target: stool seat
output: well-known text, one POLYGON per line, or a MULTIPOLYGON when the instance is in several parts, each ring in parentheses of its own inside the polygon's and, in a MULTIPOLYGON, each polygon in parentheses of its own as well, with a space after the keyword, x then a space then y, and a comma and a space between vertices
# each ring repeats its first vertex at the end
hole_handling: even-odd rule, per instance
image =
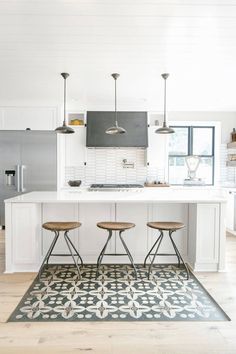
POLYGON ((66 231, 75 229, 81 226, 81 223, 79 222, 47 222, 42 225, 43 228, 52 231, 66 231))
POLYGON ((119 231, 126 230, 135 227, 135 225, 134 223, 124 222, 100 222, 96 224, 98 227, 103 229, 117 231, 115 230, 119 231))
POLYGON ((178 230, 183 228, 186 226, 183 223, 179 222, 148 222, 147 225, 148 226, 154 229, 165 230, 178 230))

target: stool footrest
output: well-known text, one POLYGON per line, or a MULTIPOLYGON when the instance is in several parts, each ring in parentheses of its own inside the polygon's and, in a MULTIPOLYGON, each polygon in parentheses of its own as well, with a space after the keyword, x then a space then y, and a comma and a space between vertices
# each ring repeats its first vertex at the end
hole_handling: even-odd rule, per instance
MULTIPOLYGON (((50 257, 53 256, 71 256, 71 254, 51 254, 50 257)), ((77 254, 73 254, 73 256, 79 256, 77 254)))
POLYGON ((114 253, 111 253, 107 254, 103 254, 103 256, 129 256, 127 254, 121 253, 123 254, 114 253))
MULTIPOLYGON (((161 253, 157 253, 156 256, 176 256, 176 254, 171 254, 161 253)), ((154 256, 156 254, 151 253, 153 254, 149 254, 150 257, 150 255, 154 256)))

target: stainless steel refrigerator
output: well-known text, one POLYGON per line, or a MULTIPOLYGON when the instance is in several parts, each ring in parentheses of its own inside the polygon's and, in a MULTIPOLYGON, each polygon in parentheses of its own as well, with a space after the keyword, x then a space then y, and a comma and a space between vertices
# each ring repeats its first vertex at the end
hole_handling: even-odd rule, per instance
POLYGON ((10 198, 31 191, 42 191, 57 190, 57 136, 56 132, 50 131, 32 131, 0 131, 0 226, 5 226, 5 212, 4 199, 10 198))

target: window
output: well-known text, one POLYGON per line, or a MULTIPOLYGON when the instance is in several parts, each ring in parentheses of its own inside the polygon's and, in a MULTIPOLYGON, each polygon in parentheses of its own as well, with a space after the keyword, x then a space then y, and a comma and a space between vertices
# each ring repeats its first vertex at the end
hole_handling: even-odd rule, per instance
POLYGON ((188 176, 188 169, 184 158, 189 155, 198 155, 201 159, 196 175, 197 178, 201 178, 205 184, 210 185, 214 184, 214 142, 215 128, 210 126, 174 126, 175 134, 170 135, 169 146, 169 182, 172 184, 181 185, 188 176))

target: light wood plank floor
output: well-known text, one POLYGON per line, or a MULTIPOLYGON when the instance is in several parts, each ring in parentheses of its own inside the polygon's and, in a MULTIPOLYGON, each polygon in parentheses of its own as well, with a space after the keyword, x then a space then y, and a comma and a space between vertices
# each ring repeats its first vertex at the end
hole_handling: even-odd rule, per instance
POLYGON ((6 323, 7 318, 14 309, 36 275, 32 273, 4 274, 4 232, 0 232, 0 354, 15 353, 43 353, 47 354, 56 353, 69 353, 134 354, 144 353, 149 354, 236 354, 236 236, 227 237, 227 273, 197 273, 198 278, 228 314, 231 318, 232 322, 200 322, 196 323, 190 322, 151 322, 147 323, 137 322, 112 322, 98 323, 94 322, 82 323, 6 323))

